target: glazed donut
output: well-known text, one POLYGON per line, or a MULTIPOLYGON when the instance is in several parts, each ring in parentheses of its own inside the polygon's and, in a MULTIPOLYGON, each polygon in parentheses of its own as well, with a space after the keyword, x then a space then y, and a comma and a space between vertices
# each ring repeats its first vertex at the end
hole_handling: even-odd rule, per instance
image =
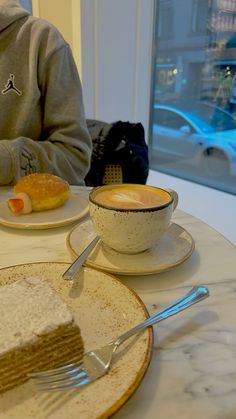
POLYGON ((14 191, 16 196, 11 199, 23 199, 22 193, 27 195, 31 199, 32 211, 43 211, 57 208, 61 206, 69 199, 70 195, 70 187, 68 182, 57 176, 51 174, 45 173, 34 173, 23 177, 18 181, 14 187, 14 191))

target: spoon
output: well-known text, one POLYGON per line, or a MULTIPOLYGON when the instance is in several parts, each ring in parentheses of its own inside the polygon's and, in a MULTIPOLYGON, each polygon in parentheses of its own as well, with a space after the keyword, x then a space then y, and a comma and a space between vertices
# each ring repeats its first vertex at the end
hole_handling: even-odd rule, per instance
POLYGON ((73 280, 75 276, 78 271, 89 254, 95 246, 99 239, 99 236, 96 236, 86 247, 83 251, 74 261, 66 271, 62 274, 63 279, 68 280, 73 280))

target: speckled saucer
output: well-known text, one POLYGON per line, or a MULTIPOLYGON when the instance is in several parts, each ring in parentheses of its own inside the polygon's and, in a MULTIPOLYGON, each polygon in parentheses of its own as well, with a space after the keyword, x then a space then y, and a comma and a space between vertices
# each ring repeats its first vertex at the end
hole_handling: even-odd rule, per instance
MULTIPOLYGON (((156 246, 151 249, 144 252, 133 255, 119 253, 104 245, 99 241, 87 258, 85 264, 88 266, 108 272, 121 275, 142 275, 158 273, 168 270, 182 263, 191 256, 194 249, 194 241, 191 235, 183 228, 177 224, 171 223, 167 231, 162 237, 156 246)), ((67 245, 75 257, 78 256, 89 242, 95 237, 95 234, 91 220, 83 220, 71 230, 67 237, 67 245)))
MULTIPOLYGON (((152 351, 153 338, 152 329, 148 328, 142 333, 131 338, 118 348, 113 365, 109 372, 97 381, 78 389, 53 393, 41 393, 37 391, 31 381, 14 389, 0 395, 0 419, 93 419, 110 417, 122 406, 133 393, 141 382, 149 364, 152 351)), ((78 276, 72 283, 62 279, 62 273, 68 268, 68 264, 62 263, 35 263, 0 269, 0 286, 27 277, 36 275, 48 280, 52 287, 56 290, 71 309, 80 328, 86 351, 103 345, 143 320, 148 316, 145 306, 135 292, 110 275, 88 268, 82 268, 78 276)))

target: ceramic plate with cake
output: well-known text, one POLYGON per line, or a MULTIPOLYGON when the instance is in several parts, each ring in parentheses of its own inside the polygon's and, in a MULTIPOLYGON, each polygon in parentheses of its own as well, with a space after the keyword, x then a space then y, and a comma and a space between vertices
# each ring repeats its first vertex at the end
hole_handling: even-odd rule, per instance
POLYGON ((58 419, 89 419, 111 416, 122 406, 139 386, 148 367, 151 358, 153 339, 152 328, 147 329, 141 334, 132 338, 120 347, 115 356, 113 366, 106 375, 94 382, 79 389, 56 393, 38 393, 31 380, 25 380, 24 374, 30 370, 45 367, 45 362, 51 365, 58 359, 66 359, 68 350, 76 350, 75 338, 78 343, 78 349, 88 350, 105 344, 146 318, 148 314, 144 305, 135 292, 110 275, 90 268, 82 268, 73 283, 62 280, 62 274, 70 265, 63 263, 36 263, 14 266, 0 270, 0 299, 4 320, 1 324, 0 353, 0 415, 1 419, 39 419, 43 418, 58 419), (12 369, 9 364, 10 357, 12 361, 12 369))
POLYGON ((68 183, 60 177, 45 173, 35 173, 21 178, 16 184, 12 193, 8 200, 0 204, 0 224, 13 228, 28 229, 40 229, 60 227, 78 220, 88 213, 88 204, 86 200, 78 195, 72 194, 68 183))
MULTIPOLYGON (((157 273, 166 271, 179 265, 189 258, 193 252, 195 246, 194 241, 190 233, 181 226, 175 223, 171 223, 165 234, 161 238, 158 243, 149 250, 135 254, 130 254, 120 253, 103 244, 100 240, 85 260, 85 265, 111 273, 122 275, 144 275, 157 273)), ((96 235, 91 219, 81 220, 69 233, 67 237, 67 245, 74 257, 78 256, 96 235)))

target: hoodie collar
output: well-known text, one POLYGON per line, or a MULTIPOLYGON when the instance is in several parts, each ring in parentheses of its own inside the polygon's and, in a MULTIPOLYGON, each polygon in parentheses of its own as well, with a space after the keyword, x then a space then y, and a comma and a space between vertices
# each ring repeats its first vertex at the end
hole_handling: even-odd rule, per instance
POLYGON ((18 0, 0 0, 0 31, 4 30, 6 28, 14 22, 21 18, 29 15, 28 11, 27 11, 21 7, 18 0))

